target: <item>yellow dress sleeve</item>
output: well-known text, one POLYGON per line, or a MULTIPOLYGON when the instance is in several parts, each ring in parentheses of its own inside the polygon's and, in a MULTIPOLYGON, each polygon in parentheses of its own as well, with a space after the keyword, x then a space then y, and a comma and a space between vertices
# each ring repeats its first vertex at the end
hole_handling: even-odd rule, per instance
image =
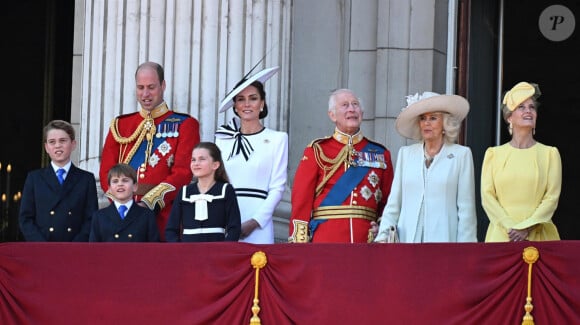
MULTIPOLYGON (((500 205, 497 195, 494 178, 494 168, 496 164, 502 162, 496 162, 495 155, 496 157, 496 148, 488 148, 486 151, 482 167, 481 186, 481 194, 482 206, 490 221, 490 227, 493 227, 498 224, 506 229, 513 228, 514 223, 513 218, 510 217, 505 209, 500 205)), ((507 237, 507 232, 505 236, 507 237)))
MULTIPOLYGON (((558 205, 561 190, 562 178, 562 171, 561 158, 558 149, 555 147, 547 147, 546 154, 546 166, 547 170, 543 171, 547 174, 547 183, 546 190, 542 199, 538 206, 529 218, 513 226, 514 229, 524 229, 534 225, 550 223, 551 225, 553 215, 558 205)), ((549 236, 553 239, 560 239, 556 232, 556 238, 554 238, 554 234, 545 234, 541 237, 549 236)), ((554 228, 552 232, 556 231, 554 226, 549 228, 554 228)), ((533 238, 528 239, 533 240, 533 238)))

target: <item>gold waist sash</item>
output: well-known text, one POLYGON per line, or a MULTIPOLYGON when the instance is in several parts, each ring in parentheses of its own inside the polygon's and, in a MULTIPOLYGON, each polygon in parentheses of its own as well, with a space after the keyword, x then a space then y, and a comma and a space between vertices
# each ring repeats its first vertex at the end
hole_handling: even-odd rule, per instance
POLYGON ((320 207, 315 209, 313 213, 313 219, 317 219, 321 220, 326 219, 337 219, 354 218, 358 218, 365 219, 371 221, 377 221, 377 215, 375 209, 359 206, 326 206, 324 207, 320 207))

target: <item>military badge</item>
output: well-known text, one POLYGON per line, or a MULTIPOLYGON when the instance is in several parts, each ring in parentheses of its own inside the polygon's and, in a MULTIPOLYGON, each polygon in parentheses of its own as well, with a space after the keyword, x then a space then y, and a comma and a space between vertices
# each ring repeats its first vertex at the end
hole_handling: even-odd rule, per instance
POLYGON ((370 189, 370 188, 365 185, 361 188, 360 192, 363 198, 368 201, 370 197, 371 198, 373 194, 373 193, 370 189))
POLYGON ((381 189, 379 189, 381 188, 377 189, 375 193, 374 192, 376 202, 379 203, 380 203, 383 197, 383 195, 381 189))
POLYGON ((367 179, 372 186, 375 187, 377 186, 380 180, 377 174, 373 171, 370 172, 367 178, 367 179))
POLYGON ((162 156, 164 156, 171 151, 171 145, 166 141, 165 141, 159 145, 157 149, 162 156))
POLYGON ((158 163, 160 159, 158 155, 154 153, 153 153, 149 159, 149 164, 151 167, 155 167, 158 163))
POLYGON ((175 157, 174 156, 172 153, 168 158, 167 161, 167 165, 170 169, 173 166, 175 157))

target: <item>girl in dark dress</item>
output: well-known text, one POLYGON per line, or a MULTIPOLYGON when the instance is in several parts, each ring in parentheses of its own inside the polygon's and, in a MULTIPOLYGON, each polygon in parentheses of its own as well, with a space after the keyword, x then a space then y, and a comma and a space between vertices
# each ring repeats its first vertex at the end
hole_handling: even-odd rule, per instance
POLYGON ((220 149, 212 142, 201 142, 194 148, 190 166, 196 181, 181 188, 174 202, 165 231, 167 242, 199 242, 222 241, 238 241, 241 229, 240 213, 234 189, 229 180, 223 164, 220 149))

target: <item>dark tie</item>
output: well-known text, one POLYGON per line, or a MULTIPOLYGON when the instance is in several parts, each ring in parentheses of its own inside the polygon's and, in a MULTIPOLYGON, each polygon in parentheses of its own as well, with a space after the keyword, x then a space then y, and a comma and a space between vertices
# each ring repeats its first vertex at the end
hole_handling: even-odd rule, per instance
POLYGON ((123 219, 125 218, 125 212, 127 211, 127 207, 124 205, 120 205, 118 209, 119 214, 122 220, 123 219))
POLYGON ((64 177, 63 176, 66 171, 64 170, 66 169, 60 168, 57 171, 57 177, 60 184, 62 185, 64 181, 64 177))

